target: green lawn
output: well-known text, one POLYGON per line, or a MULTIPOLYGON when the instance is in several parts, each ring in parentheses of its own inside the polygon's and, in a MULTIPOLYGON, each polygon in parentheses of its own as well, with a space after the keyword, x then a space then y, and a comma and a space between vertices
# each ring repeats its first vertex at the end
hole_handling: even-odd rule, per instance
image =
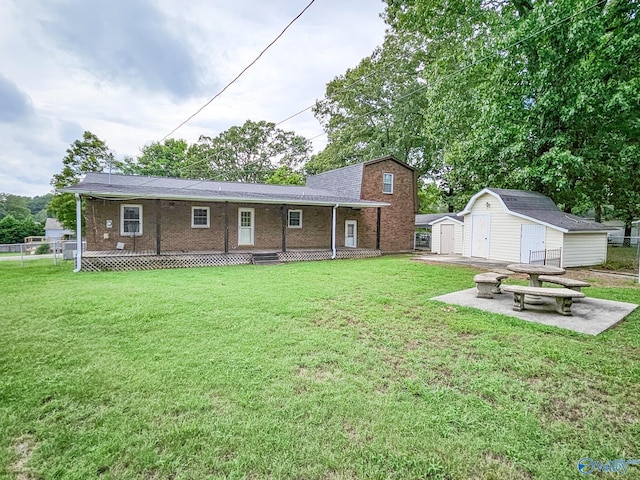
POLYGON ((615 246, 609 245, 607 251, 607 261, 603 266, 608 269, 637 274, 638 272, 638 247, 636 246, 629 247, 615 246))
MULTIPOLYGON (((57 268, 46 261, 0 263, 0 478, 39 479, 189 479, 222 478, 346 479, 359 478, 400 479, 578 479, 576 463, 583 456, 604 460, 640 458, 640 312, 634 312, 620 325, 596 338, 428 300, 433 296, 473 286, 473 269, 412 263, 407 256, 364 260, 312 262, 265 267, 248 266, 138 272, 72 273, 70 263, 57 268)), ((640 303, 640 289, 631 282, 619 288, 591 287, 585 291, 590 296, 640 303)), ((625 478, 639 478, 640 466, 630 466, 625 478)))

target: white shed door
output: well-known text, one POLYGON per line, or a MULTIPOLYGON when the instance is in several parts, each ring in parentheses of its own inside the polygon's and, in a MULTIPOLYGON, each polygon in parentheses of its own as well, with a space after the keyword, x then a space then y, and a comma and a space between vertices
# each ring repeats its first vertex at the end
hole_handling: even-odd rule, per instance
POLYGON ((530 257, 530 252, 535 251, 540 251, 545 249, 545 225, 539 225, 521 224, 521 263, 529 263, 530 257))
POLYGON ((471 257, 488 258, 489 250, 489 232, 490 214, 472 214, 471 248, 471 257))
POLYGON ((454 225, 446 224, 442 224, 440 228, 440 254, 449 254, 454 253, 454 244, 455 240, 454 233, 454 225))

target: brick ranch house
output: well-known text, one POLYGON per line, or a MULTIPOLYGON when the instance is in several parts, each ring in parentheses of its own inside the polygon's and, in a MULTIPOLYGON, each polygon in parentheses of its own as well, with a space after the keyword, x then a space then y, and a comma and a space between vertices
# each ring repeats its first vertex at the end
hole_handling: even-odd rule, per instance
POLYGON ((81 199, 85 200, 86 250, 76 256, 76 270, 126 270, 225 265, 251 263, 264 254, 282 261, 314 260, 378 256, 382 253, 404 252, 413 250, 413 221, 417 206, 417 183, 414 169, 392 157, 385 157, 307 177, 306 186, 283 186, 97 173, 90 173, 78 184, 60 190, 76 196, 78 225, 82 224, 81 199))

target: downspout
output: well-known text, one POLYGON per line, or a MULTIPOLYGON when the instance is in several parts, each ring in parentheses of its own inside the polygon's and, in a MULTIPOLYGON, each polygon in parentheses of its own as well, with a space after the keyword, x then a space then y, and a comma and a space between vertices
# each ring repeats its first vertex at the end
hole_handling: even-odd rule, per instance
POLYGON ((81 200, 80 196, 77 192, 75 195, 76 203, 76 216, 77 230, 76 234, 77 238, 76 253, 76 268, 72 271, 75 273, 80 272, 82 265, 82 223, 81 200))
POLYGON ((333 207, 332 212, 332 255, 331 259, 335 259, 337 254, 336 251, 336 215, 337 209, 339 206, 339 204, 337 204, 333 207))

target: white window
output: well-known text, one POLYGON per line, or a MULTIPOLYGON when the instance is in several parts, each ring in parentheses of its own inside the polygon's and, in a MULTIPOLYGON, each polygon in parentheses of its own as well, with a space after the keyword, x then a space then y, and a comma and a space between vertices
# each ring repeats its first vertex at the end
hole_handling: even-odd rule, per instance
POLYGON ((392 194, 393 192, 393 181, 394 177, 392 173, 383 173, 383 193, 386 194, 392 194))
POLYGON ((192 228, 210 228, 210 207, 192 206, 192 213, 191 224, 192 228))
POLYGON ((142 235, 142 227, 143 209, 142 205, 133 205, 123 204, 121 207, 121 227, 120 232, 122 236, 137 236, 142 235))
POLYGON ((291 228, 302 228, 302 210, 288 210, 288 227, 291 228))

